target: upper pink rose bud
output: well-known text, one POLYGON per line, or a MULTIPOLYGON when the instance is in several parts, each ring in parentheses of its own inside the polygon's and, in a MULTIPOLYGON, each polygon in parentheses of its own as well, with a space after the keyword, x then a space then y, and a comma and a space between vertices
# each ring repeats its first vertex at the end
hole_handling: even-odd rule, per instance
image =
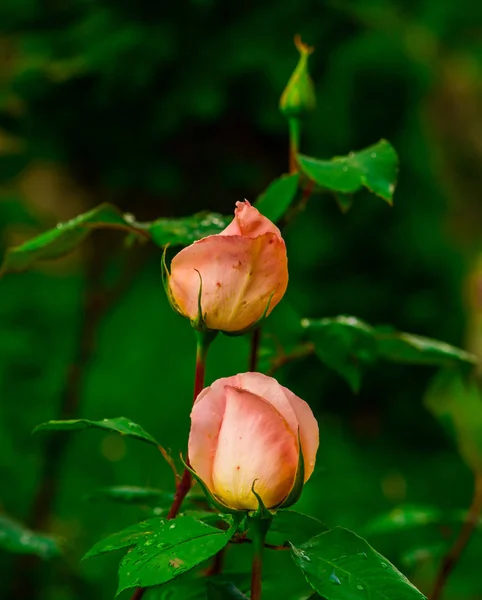
POLYGON ((233 221, 219 234, 206 237, 185 248, 174 257, 171 264, 171 272, 168 278, 168 293, 174 308, 198 326, 213 330, 229 332, 240 332, 254 325, 260 318, 269 314, 282 298, 286 290, 288 279, 286 247, 278 228, 247 201, 237 202, 233 221))
POLYGON ((217 380, 198 395, 191 413, 191 427, 188 450, 191 467, 217 501, 229 508, 239 510, 254 510, 258 508, 258 501, 252 491, 253 487, 267 509, 272 509, 284 504, 296 484, 299 465, 304 462, 304 483, 313 473, 319 440, 318 424, 308 404, 272 378, 262 374, 251 372, 217 380), (304 458, 300 462, 300 451, 304 458))

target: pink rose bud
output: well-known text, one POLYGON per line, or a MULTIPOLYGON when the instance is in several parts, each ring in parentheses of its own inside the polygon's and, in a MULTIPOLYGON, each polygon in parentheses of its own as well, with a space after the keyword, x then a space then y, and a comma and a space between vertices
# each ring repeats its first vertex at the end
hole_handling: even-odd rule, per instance
POLYGON ((277 227, 248 202, 236 203, 235 217, 226 229, 219 234, 206 237, 185 248, 174 257, 171 264, 171 272, 168 276, 168 295, 173 306, 179 313, 188 318, 195 327, 228 332, 241 332, 255 325, 262 317, 267 316, 283 297, 288 283, 287 257, 285 244, 277 227))
POLYGON ((190 464, 194 472, 217 501, 230 509, 245 510, 254 510, 258 508, 258 501, 252 491, 253 487, 267 509, 273 509, 283 504, 294 487, 300 463, 300 451, 304 462, 304 483, 313 473, 319 440, 318 424, 308 404, 272 378, 259 373, 249 372, 217 380, 198 395, 191 413, 191 428, 188 447, 190 464))

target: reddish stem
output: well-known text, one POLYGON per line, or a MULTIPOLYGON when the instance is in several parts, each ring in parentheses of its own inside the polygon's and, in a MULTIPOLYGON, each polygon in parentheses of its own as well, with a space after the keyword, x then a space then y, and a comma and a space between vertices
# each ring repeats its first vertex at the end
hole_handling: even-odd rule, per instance
MULTIPOLYGON (((198 333, 197 339, 198 341, 197 346, 194 383, 193 403, 204 387, 206 358, 208 349, 213 337, 204 336, 202 333, 198 333)), ((167 515, 168 520, 174 519, 178 514, 183 502, 191 487, 192 481, 192 475, 186 467, 180 481, 177 486, 173 502, 167 515)), ((140 600, 147 588, 137 588, 131 598, 131 600, 140 600)), ((189 466, 189 460, 187 456, 186 462, 189 466)))
POLYGON ((456 565, 472 534, 478 522, 482 509, 482 474, 477 474, 475 480, 475 485, 473 497, 471 505, 467 513, 459 535, 450 549, 444 558, 436 580, 430 600, 439 600, 450 574, 456 565))
POLYGON ((251 340, 251 345, 249 361, 249 372, 256 372, 257 370, 258 356, 261 337, 261 327, 257 327, 252 333, 251 340))

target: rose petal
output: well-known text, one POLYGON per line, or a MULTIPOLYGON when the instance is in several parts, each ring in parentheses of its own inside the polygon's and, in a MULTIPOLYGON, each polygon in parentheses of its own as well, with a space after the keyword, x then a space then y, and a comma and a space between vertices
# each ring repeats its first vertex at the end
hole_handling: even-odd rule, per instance
POLYGON ((251 490, 254 482, 256 491, 267 508, 274 507, 285 499, 292 487, 298 463, 298 445, 286 422, 279 412, 262 398, 249 392, 231 387, 226 387, 226 402, 224 416, 218 438, 218 443, 213 465, 213 483, 215 493, 224 503, 233 508, 244 509, 257 509, 258 503, 251 490))
POLYGON ((314 416, 310 407, 306 402, 297 396, 286 387, 280 386, 294 411, 299 425, 300 439, 302 447, 305 473, 304 480, 306 482, 313 472, 316 460, 316 455, 319 444, 319 429, 317 421, 314 416))
POLYGON ((280 240, 282 239, 280 231, 268 218, 264 216, 246 200, 243 202, 236 202, 235 217, 225 230, 219 234, 224 236, 235 235, 240 235, 254 238, 267 233, 275 233, 280 240))
POLYGON ((225 385, 238 386, 240 381, 237 376, 217 380, 210 386, 201 391, 195 400, 191 415, 191 427, 188 444, 188 455, 191 466, 207 486, 209 490, 213 492, 212 473, 212 468, 217 445, 218 436, 225 409, 225 385))
POLYGON ((237 375, 240 383, 239 387, 260 396, 276 408, 287 422, 293 435, 298 438, 298 420, 295 412, 291 404, 284 393, 285 389, 280 385, 276 379, 260 373, 254 372, 248 372, 237 375))
POLYGON ((288 278, 286 250, 284 242, 272 233, 267 233, 254 239, 238 236, 209 236, 189 246, 176 255, 172 261, 169 282, 171 293, 181 312, 192 320, 198 316, 198 297, 200 286, 200 274, 202 279, 202 293, 201 304, 208 328, 226 331, 240 331, 250 326, 261 317, 272 295, 268 315, 283 296, 287 286, 288 278))

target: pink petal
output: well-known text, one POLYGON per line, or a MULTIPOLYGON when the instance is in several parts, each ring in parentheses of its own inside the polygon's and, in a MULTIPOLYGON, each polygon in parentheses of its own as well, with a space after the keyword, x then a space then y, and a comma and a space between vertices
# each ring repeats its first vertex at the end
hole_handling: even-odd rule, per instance
POLYGON ((298 437, 298 420, 296 414, 291 405, 284 392, 285 388, 280 385, 276 379, 260 373, 255 372, 241 373, 237 376, 240 383, 239 387, 259 396, 260 396, 272 405, 282 416, 286 421, 291 431, 296 438, 298 437))
POLYGON ((280 386, 284 392, 296 415, 299 424, 300 438, 303 453, 305 473, 304 481, 307 481, 313 472, 316 460, 316 455, 319 444, 319 429, 317 421, 313 414, 309 405, 303 400, 297 396, 286 387, 280 386))
POLYGON ((191 426, 188 445, 188 455, 191 466, 211 491, 213 491, 212 474, 212 467, 217 445, 218 436, 225 410, 225 385, 235 386, 239 384, 238 376, 217 379, 211 386, 201 391, 195 401, 191 414, 191 426))
POLYGON ((226 331, 240 331, 250 326, 261 317, 273 293, 268 314, 281 299, 287 287, 288 279, 286 250, 284 242, 272 233, 267 233, 254 239, 240 236, 209 236, 184 249, 175 256, 171 264, 170 289, 175 301, 183 314, 191 319, 196 319, 198 312, 198 297, 200 286, 200 273, 202 280, 202 295, 201 304, 208 328, 226 331))
POLYGON ((253 238, 257 237, 266 233, 275 233, 278 239, 282 239, 280 231, 269 219, 265 217, 254 207, 246 200, 243 202, 236 202, 235 217, 225 230, 219 234, 224 236, 237 235, 241 235, 253 238))
POLYGON ((298 462, 298 444, 287 423, 277 410, 260 397, 249 392, 227 386, 226 391, 226 402, 224 416, 218 438, 218 443, 213 465, 213 484, 216 495, 230 507, 241 509, 257 509, 258 503, 251 490, 254 482, 256 491, 268 508, 274 507, 285 499, 292 487, 298 462))

